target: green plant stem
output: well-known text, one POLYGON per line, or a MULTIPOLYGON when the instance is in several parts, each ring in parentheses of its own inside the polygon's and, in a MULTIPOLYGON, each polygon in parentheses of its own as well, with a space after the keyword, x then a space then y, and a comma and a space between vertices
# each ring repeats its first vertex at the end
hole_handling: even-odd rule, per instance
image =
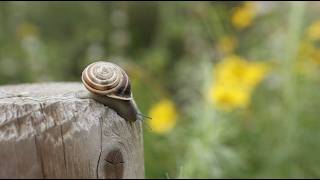
MULTIPOLYGON (((298 103, 299 103, 297 93, 297 81, 294 70, 297 58, 297 53, 300 41, 300 37, 301 33, 305 7, 305 2, 290 2, 289 23, 288 30, 288 34, 287 38, 286 47, 283 60, 283 68, 282 66, 284 80, 283 94, 284 105, 286 110, 283 118, 285 123, 284 126, 287 130, 286 138, 286 142, 284 146, 286 149, 292 149, 289 151, 294 151, 295 145, 294 141, 296 136, 295 131, 297 127, 298 116, 299 112, 298 103)), ((291 154, 287 151, 283 151, 287 155, 281 156, 285 158, 291 154)))

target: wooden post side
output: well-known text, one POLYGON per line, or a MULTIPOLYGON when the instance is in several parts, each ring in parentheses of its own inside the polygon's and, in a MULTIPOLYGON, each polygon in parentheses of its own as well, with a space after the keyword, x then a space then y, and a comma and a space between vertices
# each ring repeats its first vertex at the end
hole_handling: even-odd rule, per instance
POLYGON ((80 90, 84 90, 83 86, 79 83, 45 83, 43 84, 27 84, 7 86, 0 87, 0 178, 144 178, 144 166, 142 132, 141 122, 130 123, 121 118, 115 111, 93 100, 78 99, 73 95, 80 90))

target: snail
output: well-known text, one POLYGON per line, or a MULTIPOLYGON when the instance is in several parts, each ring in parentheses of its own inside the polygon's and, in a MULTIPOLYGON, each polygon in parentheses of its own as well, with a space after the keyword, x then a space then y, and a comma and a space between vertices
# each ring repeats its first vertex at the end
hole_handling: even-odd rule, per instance
POLYGON ((82 81, 84 85, 88 91, 84 92, 83 91, 77 94, 78 97, 87 99, 88 98, 93 99, 111 108, 117 112, 121 117, 130 122, 134 122, 137 120, 141 120, 141 117, 147 117, 141 114, 135 102, 131 91, 131 87, 129 78, 125 71, 119 66, 113 63, 109 62, 102 61, 98 61, 88 65, 82 73, 82 81))

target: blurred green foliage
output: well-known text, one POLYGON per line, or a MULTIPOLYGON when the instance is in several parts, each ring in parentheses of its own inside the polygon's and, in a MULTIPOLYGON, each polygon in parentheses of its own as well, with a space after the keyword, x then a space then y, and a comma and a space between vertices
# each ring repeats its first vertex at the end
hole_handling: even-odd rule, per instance
POLYGON ((81 72, 86 65, 96 60, 106 60, 116 62, 126 69, 132 81, 133 92, 142 111, 147 112, 161 99, 170 99, 176 105, 179 116, 175 128, 166 134, 157 134, 146 127, 144 133, 146 178, 176 178, 180 177, 197 178, 320 178, 319 138, 320 134, 319 110, 320 104, 320 82, 319 69, 320 55, 315 56, 319 49, 319 39, 306 42, 313 48, 312 56, 306 54, 299 54, 301 42, 306 41, 306 28, 319 18, 320 3, 256 2, 254 8, 241 12, 235 17, 236 9, 243 6, 244 2, 0 2, 0 84, 58 81, 80 81, 81 72), (209 102, 206 95, 213 81, 214 66, 224 58, 233 54, 250 59, 271 63, 271 71, 264 81, 252 93, 251 104, 245 109, 237 109, 231 112, 222 112, 209 102), (236 39, 237 44, 221 44, 222 37, 231 37, 236 39), (237 28, 234 21, 244 24, 237 28), (241 17, 248 16, 245 23, 241 17))

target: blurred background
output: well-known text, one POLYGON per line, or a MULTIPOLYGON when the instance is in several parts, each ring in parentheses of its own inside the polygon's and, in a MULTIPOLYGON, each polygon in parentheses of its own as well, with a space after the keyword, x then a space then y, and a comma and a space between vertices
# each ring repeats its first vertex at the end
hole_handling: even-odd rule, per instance
POLYGON ((122 66, 130 76, 134 95, 143 113, 154 119, 144 121, 144 146, 146 178, 320 178, 320 172, 320 56, 320 2, 219 2, 214 2, 37 2, 0 2, 0 85, 37 82, 66 81, 80 81, 80 76, 84 67, 90 63, 99 60, 112 61, 122 66))

